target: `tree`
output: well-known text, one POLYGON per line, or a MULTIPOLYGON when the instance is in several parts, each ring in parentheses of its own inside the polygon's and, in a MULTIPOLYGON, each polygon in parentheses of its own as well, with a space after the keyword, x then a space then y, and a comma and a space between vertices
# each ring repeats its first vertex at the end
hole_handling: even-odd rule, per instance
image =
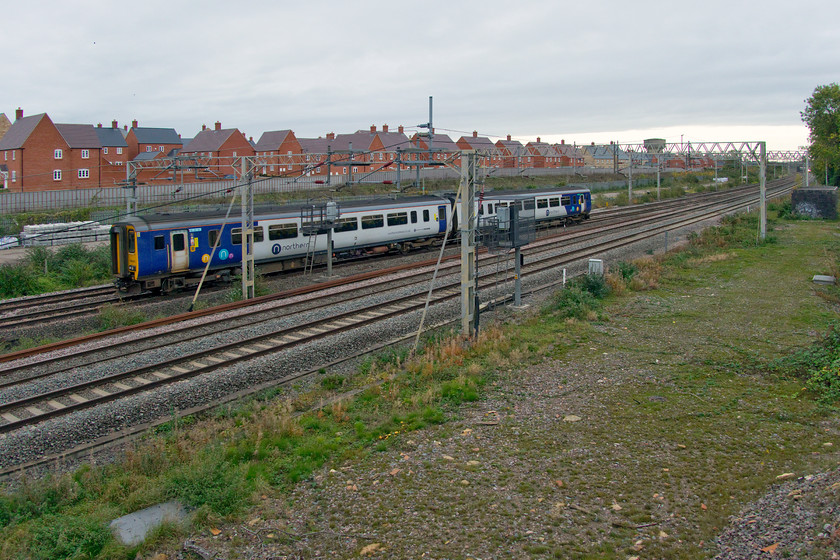
POLYGON ((832 83, 828 85, 817 86, 811 97, 805 100, 806 106, 805 110, 801 112, 802 119, 810 129, 809 145, 809 152, 811 159, 811 166, 818 178, 823 177, 822 171, 827 167, 828 171, 828 184, 840 187, 840 85, 832 83))

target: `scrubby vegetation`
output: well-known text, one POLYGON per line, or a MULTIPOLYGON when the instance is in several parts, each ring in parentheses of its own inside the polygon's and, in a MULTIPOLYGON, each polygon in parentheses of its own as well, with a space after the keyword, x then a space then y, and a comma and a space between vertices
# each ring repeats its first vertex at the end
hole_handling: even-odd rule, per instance
POLYGON ((78 243, 61 247, 54 252, 46 247, 35 247, 29 250, 24 261, 18 264, 8 264, 0 265, 0 298, 10 298, 106 283, 111 279, 110 257, 109 247, 101 247, 94 249, 88 249, 78 243))

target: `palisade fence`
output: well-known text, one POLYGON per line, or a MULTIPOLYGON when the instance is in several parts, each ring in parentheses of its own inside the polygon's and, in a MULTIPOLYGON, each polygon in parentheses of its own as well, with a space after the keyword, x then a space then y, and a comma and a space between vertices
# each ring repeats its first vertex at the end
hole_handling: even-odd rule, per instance
MULTIPOLYGON (((118 187, 103 188, 21 192, 0 192, 0 215, 79 208, 124 209, 131 190, 118 187)), ((207 198, 228 199, 231 191, 238 183, 233 180, 190 183, 168 183, 137 186, 136 191, 138 207, 174 205, 194 203, 207 198)), ((306 192, 316 189, 338 189, 349 181, 364 183, 377 183, 390 182, 397 188, 398 175, 396 171, 357 173, 353 175, 333 175, 328 186, 324 176, 315 176, 290 178, 272 177, 258 177, 253 180, 254 194, 286 193, 300 192, 302 198, 306 198, 306 192)), ((493 168, 487 173, 488 177, 546 176, 571 177, 578 176, 586 177, 602 174, 611 174, 611 169, 583 168, 519 168, 493 168)), ((451 168, 422 168, 419 175, 421 182, 439 179, 458 179, 458 172, 451 168)), ((416 171, 403 170, 399 174, 399 186, 406 187, 416 181, 418 176, 416 171)), ((609 186, 622 185, 621 181, 611 182, 609 186)))

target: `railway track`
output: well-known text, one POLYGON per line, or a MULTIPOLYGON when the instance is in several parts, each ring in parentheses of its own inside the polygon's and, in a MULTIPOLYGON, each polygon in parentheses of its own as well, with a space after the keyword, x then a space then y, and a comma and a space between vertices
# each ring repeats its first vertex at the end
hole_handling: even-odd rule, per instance
MULTIPOLYGON (((59 416, 63 416, 222 369, 259 357, 276 354, 338 334, 374 324, 421 309, 425 304, 425 292, 416 290, 408 295, 390 296, 375 306, 352 309, 323 318, 300 320, 288 327, 271 329, 268 333, 242 337, 232 342, 214 345, 209 349, 185 353, 171 359, 159 361, 150 365, 115 372, 101 377, 16 399, 5 399, 0 406, 0 417, 4 422, 0 427, 0 433, 9 433, 59 416)), ((529 247, 529 265, 523 276, 533 276, 585 258, 591 255, 614 250, 672 229, 679 228, 737 210, 749 204, 755 196, 740 196, 726 205, 713 209, 695 209, 664 221, 660 211, 653 216, 624 221, 623 227, 636 227, 633 232, 615 239, 595 243, 583 242, 617 228, 616 224, 602 225, 592 229, 540 240, 529 247), (566 244, 577 243, 579 248, 558 251, 558 239, 566 244)), ((453 300, 461 295, 457 275, 459 264, 453 259, 445 265, 449 273, 449 280, 442 277, 434 291, 433 305, 453 300)), ((355 279, 345 284, 351 290, 360 290, 359 285, 369 284, 375 275, 368 279, 355 279)), ((412 281, 399 287, 428 283, 427 277, 411 273, 412 281)), ((481 288, 486 289, 498 281, 492 274, 481 278, 481 288)), ((30 382, 35 378, 30 377, 2 385, 7 387, 30 382)), ((358 295, 350 295, 347 299, 356 299, 358 295)), ((183 334, 177 336, 183 341, 183 334)))

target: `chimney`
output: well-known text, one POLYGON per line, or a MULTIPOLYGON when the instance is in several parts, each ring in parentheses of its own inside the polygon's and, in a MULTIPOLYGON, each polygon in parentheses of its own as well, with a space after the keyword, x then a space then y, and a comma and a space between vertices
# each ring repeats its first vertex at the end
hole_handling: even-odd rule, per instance
POLYGON ((376 127, 375 125, 371 125, 370 130, 371 133, 375 133, 376 131, 376 127))
POLYGON ((128 125, 124 125, 124 130, 127 131, 128 131, 128 125))
POLYGON ((16 111, 16 120, 22 119, 24 114, 22 108, 18 107, 16 111))
POLYGON ((202 131, 205 131, 207 128, 205 124, 203 124, 202 127, 202 131))
POLYGON ((112 129, 118 129, 118 121, 116 120, 112 120, 112 129))
POLYGON ((591 146, 595 146, 595 142, 593 140, 591 143, 591 146))
POLYGON ((564 145, 565 144, 565 140, 563 139, 561 139, 561 145, 564 145))
POLYGON ((249 140, 252 144, 254 142, 253 137, 254 136, 250 136, 249 139, 249 140))
POLYGON ((333 132, 331 132, 326 134, 326 139, 329 140, 334 140, 335 138, 335 133, 333 132))
POLYGON ((403 125, 399 125, 398 127, 398 131, 400 134, 404 133, 404 129, 403 125))
POLYGON ((383 124, 382 128, 382 132, 384 133, 388 133, 389 129, 389 128, 388 124, 383 124))
POLYGON ((98 123, 97 126, 97 128, 102 128, 102 123, 98 123))
POLYGON ((215 131, 220 131, 221 129, 221 123, 220 121, 216 121, 215 124, 215 131))
POLYGON ((539 137, 537 137, 536 140, 537 143, 541 143, 541 138, 539 137))
POLYGON ((509 133, 507 136, 507 141, 511 141, 511 136, 509 133))
POLYGON ((138 128, 138 122, 135 118, 132 122, 132 128, 138 128))
POLYGON ((477 131, 474 130, 472 134, 473 137, 476 138, 477 138, 477 131))

